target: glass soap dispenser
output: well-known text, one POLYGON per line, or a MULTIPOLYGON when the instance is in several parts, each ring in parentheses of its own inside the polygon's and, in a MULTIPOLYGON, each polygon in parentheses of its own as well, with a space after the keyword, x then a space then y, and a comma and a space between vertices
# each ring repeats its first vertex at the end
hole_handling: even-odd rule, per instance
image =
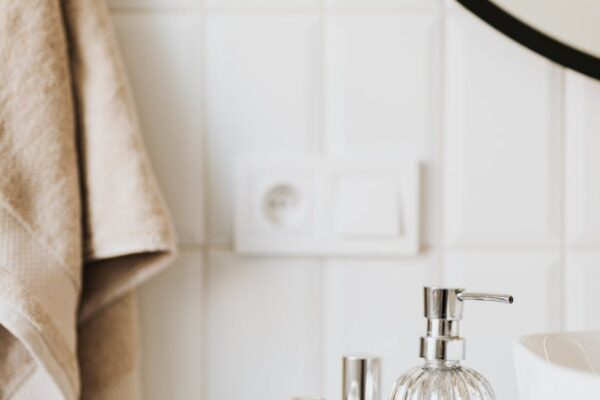
POLYGON ((463 306, 465 301, 470 300, 491 301, 512 304, 513 300, 512 296, 503 294, 473 293, 456 288, 425 287, 424 292, 424 308, 427 321, 427 335, 420 339, 420 357, 425 360, 424 365, 412 369, 403 374, 396 382, 388 400, 495 400, 493 389, 486 379, 480 373, 459 364, 465 357, 465 339, 460 337, 459 330, 460 321, 463 317, 463 306))

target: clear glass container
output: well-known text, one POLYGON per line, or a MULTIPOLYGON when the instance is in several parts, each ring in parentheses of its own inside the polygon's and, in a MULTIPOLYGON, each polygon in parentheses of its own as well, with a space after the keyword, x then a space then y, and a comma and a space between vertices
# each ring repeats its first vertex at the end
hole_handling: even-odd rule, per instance
POLYGON ((463 306, 465 301, 476 301, 496 302, 512 304, 514 299, 511 295, 490 293, 468 292, 460 288, 424 287, 424 315, 427 320, 427 328, 426 335, 421 337, 419 356, 426 361, 423 365, 412 369, 403 374, 397 381, 388 400, 495 400, 495 396, 492 388, 488 381, 479 373, 460 364, 465 357, 465 340, 460 334, 460 323, 463 318, 463 306))
POLYGON ((402 375, 396 382, 388 400, 496 400, 492 387, 482 375, 471 369, 462 366, 459 361, 444 361, 435 360, 427 361, 421 366, 413 368, 402 375))

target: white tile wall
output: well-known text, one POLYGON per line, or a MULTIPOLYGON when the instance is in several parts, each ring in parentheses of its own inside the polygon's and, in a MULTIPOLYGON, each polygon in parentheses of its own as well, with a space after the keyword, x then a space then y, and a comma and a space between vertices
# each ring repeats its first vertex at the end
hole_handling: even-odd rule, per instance
POLYGON ((373 352, 384 356, 384 398, 394 377, 416 362, 417 340, 424 330, 420 287, 443 275, 446 284, 514 293, 515 305, 468 304, 464 329, 468 342, 468 364, 491 378, 500 399, 516 399, 509 341, 520 335, 543 330, 598 328, 594 318, 600 270, 600 221, 596 155, 600 145, 594 134, 599 129, 600 85, 576 74, 563 71, 491 30, 448 0, 112 0, 119 35, 157 175, 173 211, 184 253, 172 270, 152 282, 141 294, 146 398, 284 400, 295 394, 325 394, 329 400, 339 398, 340 359, 344 352, 373 352), (245 258, 231 254, 231 181, 234 158, 246 152, 262 152, 399 157, 406 151, 422 158, 425 187, 422 195, 425 253, 412 259, 355 259, 245 258))
POLYGON ((202 394, 202 334, 203 330, 202 323, 203 277, 204 273, 203 256, 198 250, 184 250, 171 268, 148 284, 140 291, 139 300, 141 311, 140 317, 143 335, 143 367, 144 399, 151 400, 178 399, 199 399, 202 394))
POLYGON ((137 10, 142 9, 147 10, 166 11, 182 9, 190 9, 194 8, 198 9, 201 8, 203 0, 106 0, 110 7, 116 10, 127 9, 132 9, 137 10))
POLYGON ((445 233, 447 242, 452 245, 487 244, 521 244, 538 245, 557 244, 559 240, 561 183, 560 120, 560 70, 548 62, 512 42, 463 11, 455 10, 447 19, 446 93, 444 141, 445 145, 444 162, 445 233))
POLYGON ((381 16, 346 15, 330 17, 327 21, 325 57, 326 75, 325 83, 326 103, 325 133, 327 137, 329 153, 386 154, 397 157, 404 152, 417 152, 420 157, 431 159, 431 143, 435 137, 439 112, 440 38, 440 18, 433 16, 381 16))
POLYGON ((180 241, 186 248, 171 269, 153 280, 140 291, 141 324, 143 335, 143 378, 145 399, 200 399, 202 395, 202 338, 203 276, 204 272, 203 256, 198 249, 205 239, 203 162, 202 81, 202 19, 199 13, 118 13, 114 16, 118 37, 134 92, 149 153, 159 181, 171 209, 180 241))
POLYGON ((449 9, 454 9, 461 8, 462 10, 462 6, 456 1, 458 0, 443 0, 444 6, 448 8, 449 9))
POLYGON ((494 388, 498 399, 517 399, 518 395, 514 377, 512 354, 512 341, 525 334, 559 330, 560 326, 560 258, 558 252, 515 252, 506 251, 497 253, 491 252, 481 252, 449 253, 446 259, 445 284, 454 287, 476 288, 483 291, 511 293, 516 301, 511 305, 475 302, 464 304, 464 319, 461 332, 467 341, 467 356, 465 364, 481 372, 490 382, 494 388))
POLYGON ((200 14, 127 14, 115 15, 115 21, 123 54, 134 92, 151 158, 160 184, 170 205, 181 243, 200 243, 204 241, 204 214, 203 175, 202 102, 202 22, 200 14))
POLYGON ((600 321, 598 317, 598 311, 600 308, 600 301, 598 294, 600 291, 600 250, 595 251, 571 252, 567 256, 565 281, 566 317, 566 328, 570 330, 600 330, 600 321))
POLYGON ((597 109, 600 102, 600 83, 592 80, 574 72, 569 72, 566 77, 566 112, 565 119, 566 173, 566 238, 569 245, 600 245, 600 181, 600 134, 600 114, 597 109))
POLYGON ((403 371, 419 364, 418 355, 418 337, 424 333, 425 325, 422 308, 415 305, 422 296, 422 286, 431 283, 431 273, 433 262, 429 257, 422 260, 405 261, 377 260, 332 260, 325 263, 324 268, 323 289, 324 297, 322 302, 323 318, 322 326, 323 332, 323 393, 327 399, 342 399, 340 382, 342 374, 341 361, 344 354, 370 354, 384 357, 382 367, 382 386, 384 390, 383 399, 387 395, 393 384, 403 371))
POLYGON ((207 22, 206 75, 206 88, 208 140, 208 156, 210 164, 211 242, 231 243, 232 175, 235 156, 247 151, 305 153, 315 149, 318 126, 319 44, 318 39, 319 27, 318 18, 310 16, 259 16, 220 15, 211 17, 207 22))
POLYGON ((205 0, 207 8, 210 10, 270 10, 293 11, 317 10, 320 8, 322 0, 205 0))
POLYGON ((373 10, 393 11, 402 10, 409 11, 415 9, 424 10, 431 10, 440 6, 442 0, 324 0, 328 8, 336 10, 364 10, 362 11, 373 10))
POLYGON ((229 253, 211 252, 210 257, 206 322, 207 326, 206 369, 205 392, 208 399, 250 399, 273 400, 286 399, 294 394, 316 394, 320 388, 319 342, 320 326, 320 273, 316 260, 243 259, 229 253))
POLYGON ((429 199, 435 198, 437 137, 439 127, 441 55, 441 18, 434 14, 428 15, 393 15, 351 15, 333 16, 326 21, 325 47, 325 132, 327 151, 334 156, 386 156, 392 158, 401 158, 403 154, 415 155, 423 164, 423 217, 422 242, 428 246, 435 240, 436 209, 429 199))

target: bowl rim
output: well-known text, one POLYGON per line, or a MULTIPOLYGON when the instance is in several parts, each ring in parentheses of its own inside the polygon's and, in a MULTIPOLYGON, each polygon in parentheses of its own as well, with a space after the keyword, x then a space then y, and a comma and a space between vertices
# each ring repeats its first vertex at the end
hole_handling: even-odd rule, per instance
POLYGON ((596 380, 600 379, 600 372, 596 373, 591 371, 577 368, 557 363, 547 359, 531 349, 525 342, 526 340, 537 339, 537 338, 542 339, 546 337, 568 337, 572 335, 597 335, 600 341, 600 330, 583 330, 581 331, 571 331, 549 332, 531 334, 520 337, 513 342, 513 357, 516 362, 517 356, 517 352, 524 354, 547 366, 563 373, 567 373, 571 375, 576 375, 580 377, 585 376, 596 380))

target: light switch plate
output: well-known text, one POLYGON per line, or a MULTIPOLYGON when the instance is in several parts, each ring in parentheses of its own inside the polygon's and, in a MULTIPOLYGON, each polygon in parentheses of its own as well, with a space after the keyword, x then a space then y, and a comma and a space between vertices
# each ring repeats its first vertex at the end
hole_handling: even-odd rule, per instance
POLYGON ((336 159, 260 156, 241 157, 236 164, 234 232, 234 248, 237 253, 255 255, 351 255, 392 256, 417 254, 419 250, 419 165, 417 159, 387 160, 363 159, 336 159))
POLYGON ((401 234, 400 207, 397 177, 395 173, 369 172, 340 172, 335 174, 333 185, 333 207, 332 211, 335 221, 335 232, 345 236, 397 236, 401 234))

